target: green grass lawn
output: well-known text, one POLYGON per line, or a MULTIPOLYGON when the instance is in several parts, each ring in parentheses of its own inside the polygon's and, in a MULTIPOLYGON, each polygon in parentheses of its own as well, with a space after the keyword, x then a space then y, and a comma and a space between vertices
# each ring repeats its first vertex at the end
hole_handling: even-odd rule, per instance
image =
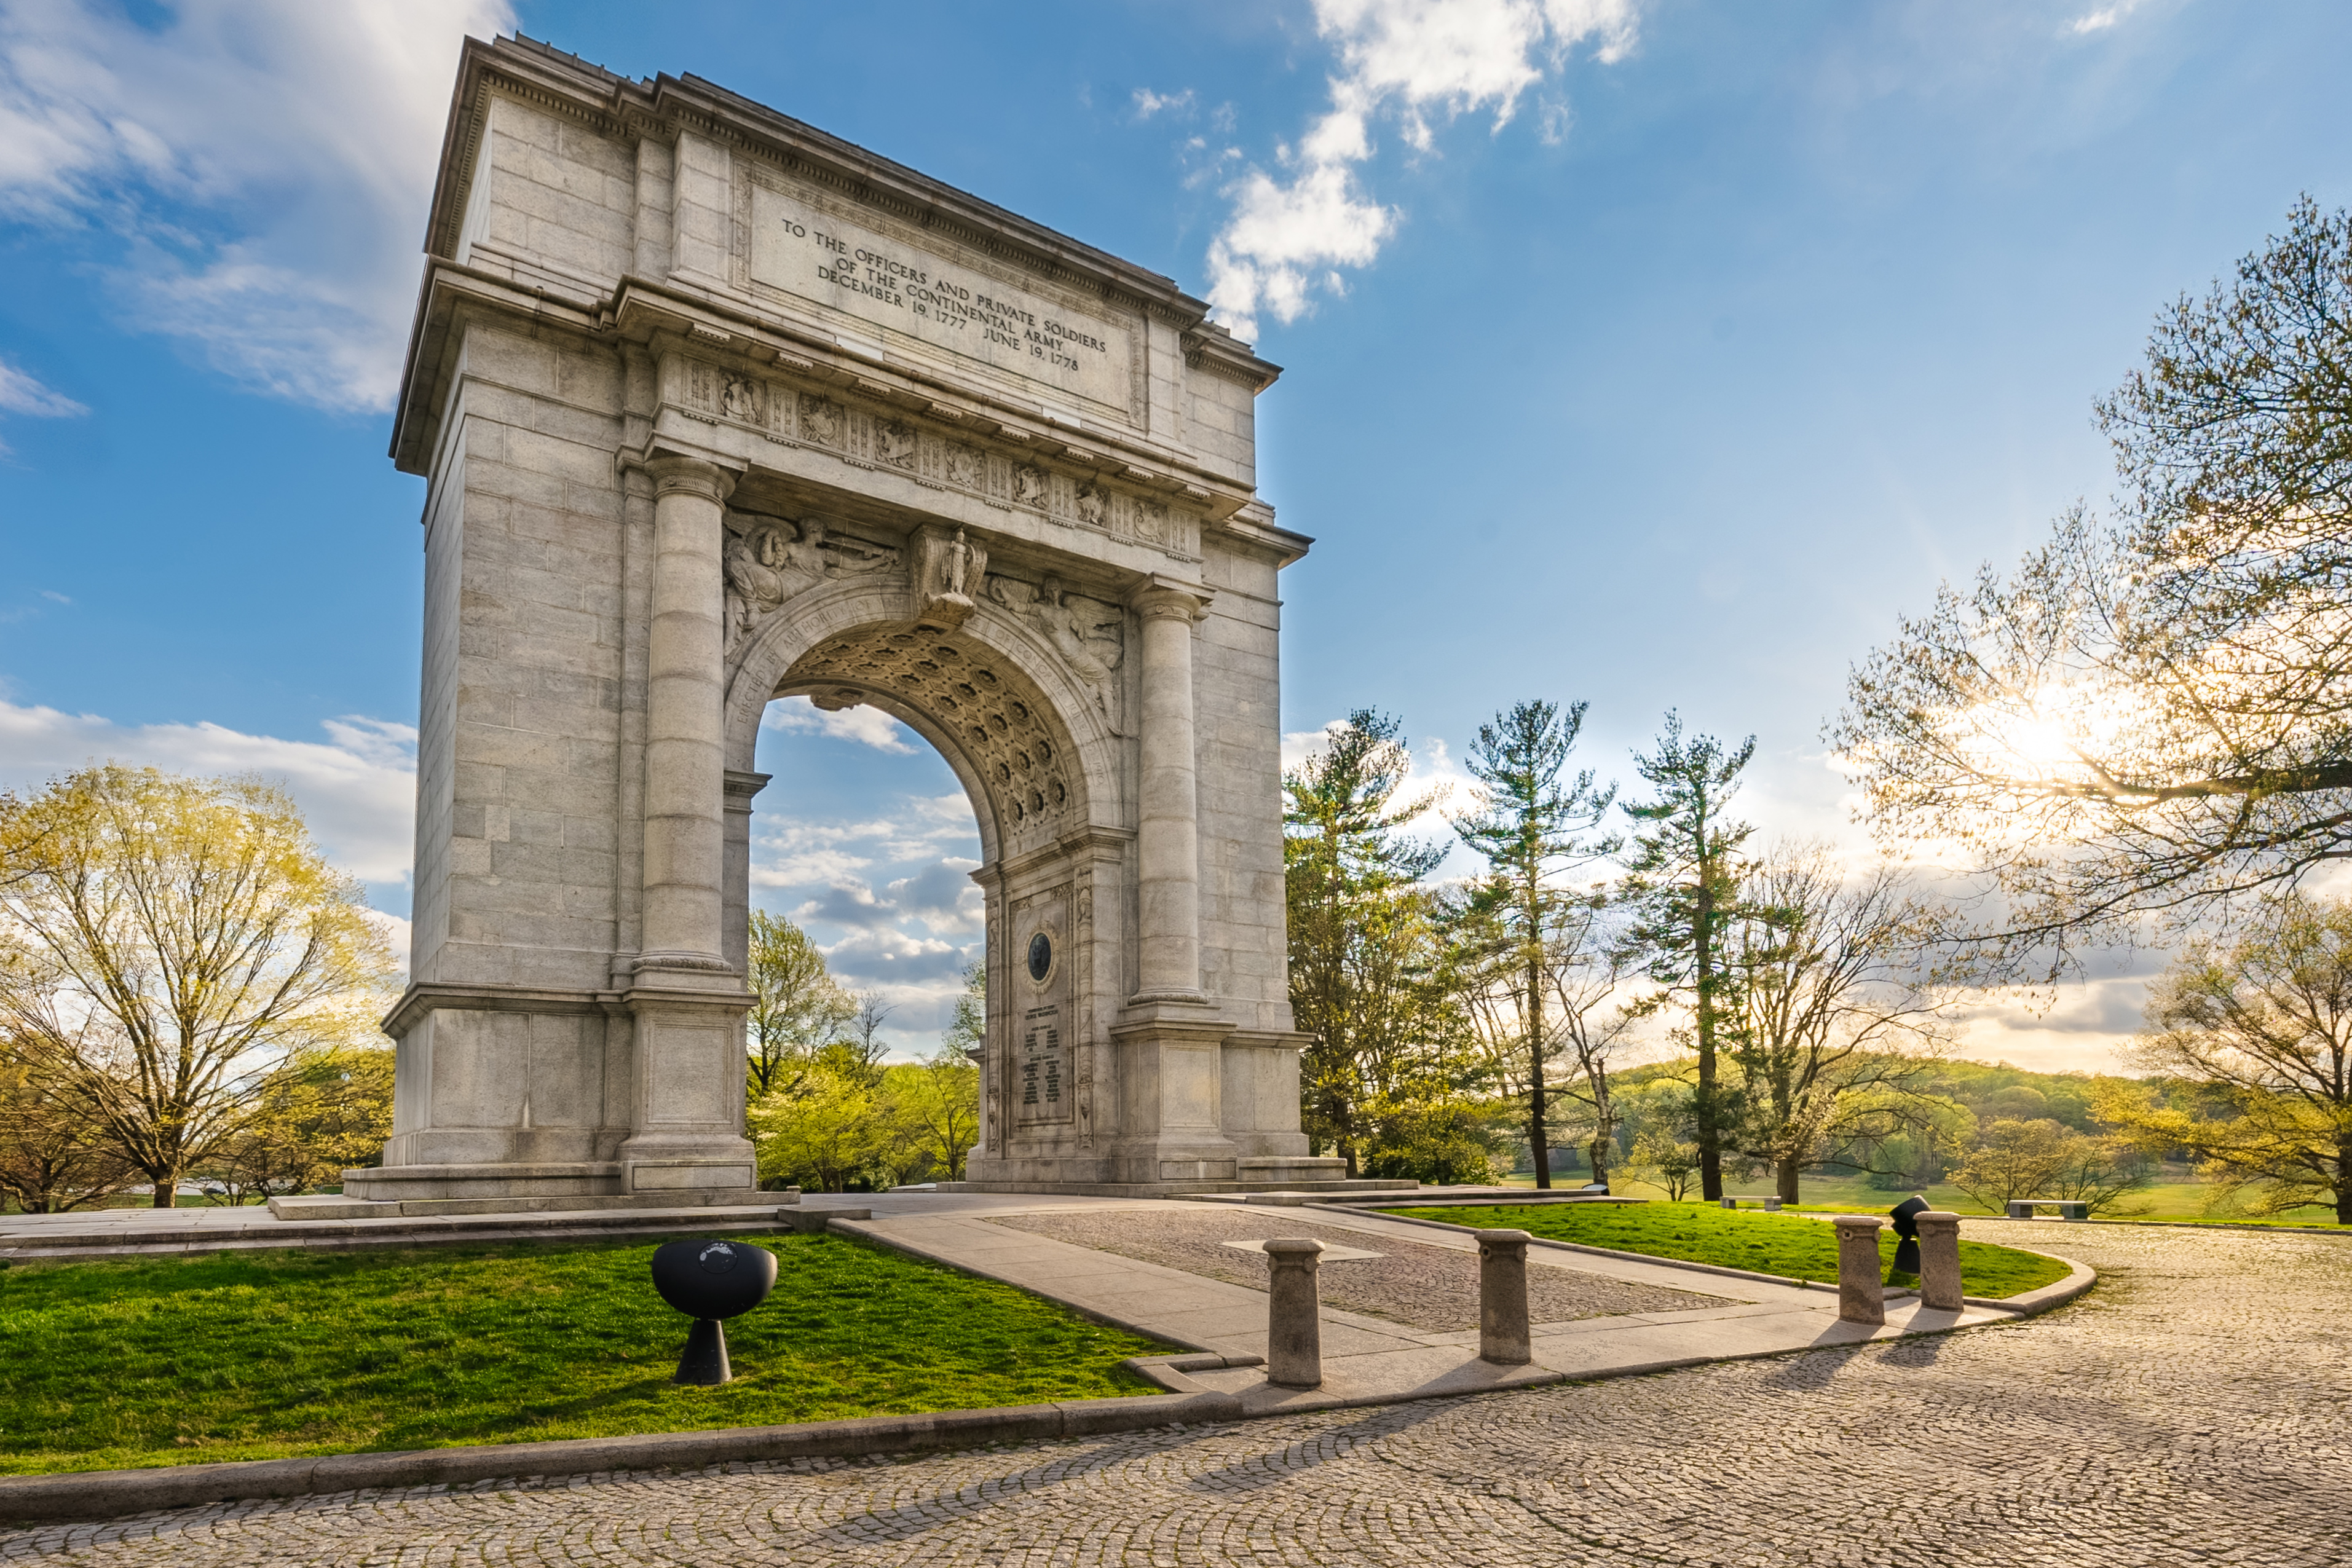
MULTIPOLYGON (((1520 1228, 1541 1238, 1831 1283, 1837 1279, 1837 1246, 1832 1224, 1801 1217, 1689 1204, 1650 1203, 1640 1205, 1464 1206, 1384 1211, 1481 1228, 1520 1228)), ((1959 1245, 1965 1293, 1988 1298, 2007 1298, 2063 1280, 2067 1268, 2036 1254, 1963 1239, 1959 1245)), ((1890 1227, 1880 1233, 1881 1263, 1891 1263, 1896 1242, 1890 1227)))
POLYGON ((0 1267, 0 1473, 26 1473, 657 1432, 999 1406, 1157 1391, 1116 1364, 1170 1348, 1094 1323, 1021 1291, 837 1238, 790 1235, 754 1239, 780 1255, 779 1284, 767 1304, 727 1326, 736 1382, 709 1389, 669 1383, 688 1322, 661 1301, 649 1284, 650 1244, 316 1252, 294 1249, 0 1267))
MULTIPOLYGON (((2256 1223, 2233 1217, 2207 1217, 2204 1212, 2209 1187, 2196 1179, 2160 1182, 2120 1200, 2123 1210, 2147 1210, 2144 1214, 2109 1214, 2100 1218, 2139 1218, 2168 1220, 2222 1219, 2231 1223, 2256 1223)), ((1803 1207, 1882 1214, 1910 1193, 1876 1189, 1860 1176, 1825 1176, 1808 1173, 1801 1180, 1801 1201, 1803 1207)), ((1954 1187, 1939 1184, 1922 1189, 1922 1195, 1939 1209, 1969 1215, 1993 1213, 1954 1187)), ((2268 1223, 2296 1225, 2333 1225, 2333 1207, 2315 1206, 2298 1209, 2268 1223)), ((1665 1201, 1665 1189, 1612 1174, 1612 1191, 1618 1195, 1665 1201)), ((1727 1178, 1725 1192, 1739 1196, 1761 1196, 1773 1190, 1769 1177, 1727 1178)), ((1533 1187, 1533 1174, 1522 1171, 1502 1178, 1501 1185, 1533 1187)), ((1580 1174, 1555 1176, 1555 1188, 1580 1186, 1587 1177, 1580 1174)))

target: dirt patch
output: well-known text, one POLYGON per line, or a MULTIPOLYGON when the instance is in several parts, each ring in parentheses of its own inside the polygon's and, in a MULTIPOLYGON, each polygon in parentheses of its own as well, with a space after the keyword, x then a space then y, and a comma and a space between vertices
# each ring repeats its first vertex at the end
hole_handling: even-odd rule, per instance
MULTIPOLYGON (((1321 1261, 1318 1270, 1320 1299, 1328 1305, 1434 1332, 1461 1332, 1477 1327, 1477 1254, 1395 1239, 1251 1209, 1173 1208, 1165 1210, 1105 1209, 990 1217, 990 1223, 1261 1291, 1267 1288, 1268 1271, 1264 1254, 1233 1249, 1227 1241, 1311 1237, 1330 1246, 1375 1252, 1381 1257, 1321 1261)), ((1724 1305, 1724 1298, 1604 1278, 1543 1264, 1531 1264, 1528 1273, 1531 1320, 1539 1323, 1629 1313, 1700 1310, 1724 1305)))

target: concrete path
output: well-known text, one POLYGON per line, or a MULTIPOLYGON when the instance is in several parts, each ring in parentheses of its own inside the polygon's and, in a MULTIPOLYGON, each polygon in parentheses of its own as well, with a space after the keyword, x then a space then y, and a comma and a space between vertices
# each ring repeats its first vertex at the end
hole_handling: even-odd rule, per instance
MULTIPOLYGON (((1839 1322, 1835 1291, 1706 1272, 1669 1262, 1612 1258, 1534 1246, 1529 1264, 1704 1294, 1719 1304, 1694 1311, 1627 1314, 1535 1326, 1532 1365, 1503 1369, 1479 1361, 1477 1333, 1428 1333, 1387 1319, 1323 1308, 1324 1385, 1314 1390, 1286 1390, 1268 1384, 1255 1366, 1189 1374, 1200 1386, 1240 1396, 1247 1411, 1304 1411, 1675 1368, 1714 1360, 1767 1355, 2010 1321, 2012 1315, 1991 1308, 1935 1312, 1907 1295, 1888 1302, 1888 1323, 1876 1329, 1839 1322)), ((1235 1358, 1263 1358, 1267 1345, 1267 1297, 1259 1291, 988 1223, 987 1213, 1041 1212, 1077 1206, 1069 1199, 961 1201, 955 1213, 907 1205, 866 1221, 835 1221, 835 1228, 1047 1296, 1089 1315, 1180 1346, 1235 1358)), ((1268 1210, 1265 1235, 1283 1236, 1286 1218, 1361 1234, 1370 1241, 1423 1245, 1475 1254, 1476 1243, 1466 1234, 1318 1205, 1310 1210, 1268 1210)), ((1131 1205, 1159 1212, 1196 1205, 1131 1205)))

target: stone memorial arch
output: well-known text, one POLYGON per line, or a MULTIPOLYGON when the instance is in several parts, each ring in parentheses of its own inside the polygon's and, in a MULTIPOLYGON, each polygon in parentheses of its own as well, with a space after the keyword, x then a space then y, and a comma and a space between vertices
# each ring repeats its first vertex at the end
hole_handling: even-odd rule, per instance
POLYGON ((742 1120, 751 814, 794 809, 752 766, 762 709, 781 695, 880 708, 934 744, 970 792, 982 846, 989 1008, 975 1185, 1163 1193, 1334 1182, 1340 1162, 1310 1157, 1298 1126, 1298 1049, 1286 997, 1277 721, 1277 573, 1307 549, 1254 494, 1253 401, 1277 375, 1170 282, 693 78, 633 81, 522 39, 467 45, 446 139, 392 456, 429 484, 412 985, 384 1027, 399 1041, 394 1128, 382 1168, 347 1174, 346 1196, 440 1207, 747 1201, 756 1177, 742 1120))

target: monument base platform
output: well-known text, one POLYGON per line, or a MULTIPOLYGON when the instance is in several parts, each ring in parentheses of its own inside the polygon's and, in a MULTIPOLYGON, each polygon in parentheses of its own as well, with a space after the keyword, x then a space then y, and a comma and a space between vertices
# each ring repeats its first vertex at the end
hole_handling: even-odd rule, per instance
POLYGON ((1339 1178, 1316 1181, 1199 1180, 1118 1183, 1016 1179, 945 1182, 898 1187, 893 1191, 985 1194, 1040 1194, 1124 1198, 1171 1198, 1202 1196, 1285 1193, 1313 1195, 1372 1194, 1418 1191, 1421 1184, 1412 1179, 1370 1178, 1339 1178))
POLYGON ((464 1197, 372 1198, 352 1194, 273 1197, 267 1204, 271 1214, 280 1219, 346 1220, 375 1218, 626 1210, 660 1210, 693 1207, 774 1207, 798 1201, 790 1194, 739 1188, 715 1188, 694 1192, 670 1193, 482 1196, 464 1197))

